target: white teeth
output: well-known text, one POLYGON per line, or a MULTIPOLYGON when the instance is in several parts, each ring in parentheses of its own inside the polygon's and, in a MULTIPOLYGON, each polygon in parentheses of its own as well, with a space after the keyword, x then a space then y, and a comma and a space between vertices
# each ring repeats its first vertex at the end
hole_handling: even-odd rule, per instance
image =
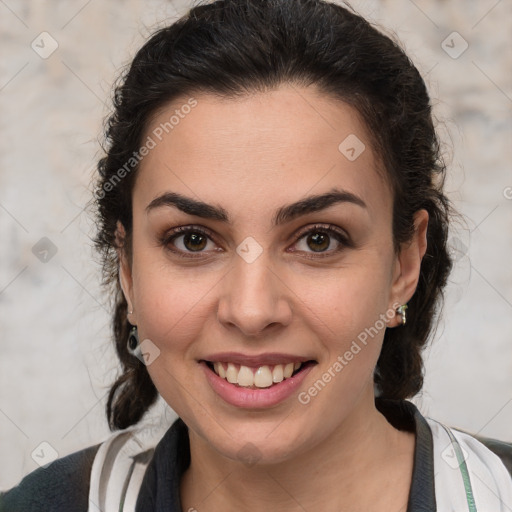
POLYGON ((238 372, 236 368, 232 363, 228 363, 226 374, 226 378, 228 382, 233 383, 237 383, 238 376, 238 372))
POLYGON ((237 381, 239 385, 245 387, 249 387, 254 385, 254 375, 251 369, 245 366, 240 366, 240 369, 238 375, 238 379, 237 381))
POLYGON ((284 378, 283 372, 284 370, 283 365, 276 365, 273 370, 272 375, 272 379, 274 383, 277 383, 281 382, 284 378))
POLYGON ((258 369, 254 375, 254 386, 261 388, 270 387, 273 382, 273 377, 269 367, 267 366, 263 366, 258 368, 258 369))
POLYGON ((215 362, 214 365, 214 369, 217 374, 223 378, 226 378, 226 371, 225 371, 223 366, 222 363, 218 362, 215 362))
POLYGON ((293 372, 299 369, 303 363, 295 362, 297 363, 279 364, 275 365, 271 371, 271 366, 264 365, 257 368, 255 372, 253 368, 242 365, 238 367, 231 363, 227 363, 227 369, 224 368, 226 363, 214 362, 213 365, 215 373, 229 382, 244 387, 248 387, 267 388, 292 376, 293 372))
POLYGON ((283 371, 284 378, 290 378, 294 370, 294 363, 288 363, 284 368, 284 373, 283 371))

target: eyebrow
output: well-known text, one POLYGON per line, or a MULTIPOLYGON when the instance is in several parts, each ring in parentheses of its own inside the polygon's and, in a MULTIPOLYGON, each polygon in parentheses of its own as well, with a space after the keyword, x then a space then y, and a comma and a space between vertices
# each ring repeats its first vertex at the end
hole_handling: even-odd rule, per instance
MULTIPOLYGON (((275 213, 272 222, 273 226, 277 226, 291 221, 299 217, 307 214, 321 211, 333 205, 341 203, 347 203, 356 205, 366 209, 367 205, 359 196, 347 191, 334 188, 330 191, 323 194, 310 196, 293 203, 278 208, 275 213)), ((167 192, 152 200, 145 209, 147 213, 155 209, 166 206, 176 207, 178 209, 187 214, 231 224, 228 212, 224 208, 199 201, 175 192, 167 192)))

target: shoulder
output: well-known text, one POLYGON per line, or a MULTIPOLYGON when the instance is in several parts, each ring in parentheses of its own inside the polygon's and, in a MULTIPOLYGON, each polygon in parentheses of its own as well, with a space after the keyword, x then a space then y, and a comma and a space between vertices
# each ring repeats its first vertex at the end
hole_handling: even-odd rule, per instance
MULTIPOLYGON (((512 442, 504 441, 476 434, 457 427, 451 426, 452 431, 458 432, 464 438, 468 441, 475 440, 499 458, 510 475, 512 476, 512 442)), ((396 401, 397 407, 400 406, 403 410, 407 410, 409 415, 415 417, 416 429, 417 434, 419 429, 423 425, 427 425, 432 434, 432 427, 436 425, 441 425, 441 423, 428 417, 424 417, 414 403, 406 400, 396 401)))
POLYGON ((65 457, 59 458, 48 466, 37 469, 28 475, 15 487, 7 491, 0 492, 0 512, 27 512, 45 510, 49 512, 61 512, 73 510, 78 511, 88 511, 89 482, 91 470, 94 459, 100 444, 98 444, 73 453, 65 457))
POLYGON ((457 427, 450 427, 453 433, 456 433, 459 440, 463 440, 468 448, 481 458, 484 463, 494 464, 490 461, 496 460, 496 456, 500 460, 508 473, 512 478, 512 442, 504 441, 476 434, 457 427))
POLYGON ((472 436, 479 441, 500 458, 512 477, 512 442, 507 442, 491 438, 475 435, 472 436))

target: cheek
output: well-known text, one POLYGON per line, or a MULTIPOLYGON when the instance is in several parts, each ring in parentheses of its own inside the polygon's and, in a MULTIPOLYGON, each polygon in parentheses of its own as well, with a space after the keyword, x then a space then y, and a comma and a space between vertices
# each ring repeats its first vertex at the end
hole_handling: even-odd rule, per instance
POLYGON ((335 396, 339 397, 340 405, 339 415, 343 415, 342 404, 346 407, 353 403, 365 387, 372 382, 374 370, 381 350, 386 324, 387 303, 389 287, 388 273, 385 265, 379 265, 378 258, 372 254, 361 254, 357 264, 351 265, 321 278, 317 275, 312 288, 312 279, 303 278, 299 294, 301 306, 300 316, 308 323, 308 330, 313 332, 318 344, 322 346, 324 356, 318 378, 322 381, 305 390, 304 401, 315 401, 314 407, 323 407, 335 396), (324 385, 329 388, 327 392, 323 393, 324 385))
POLYGON ((191 396, 193 403, 201 398, 196 395, 199 383, 193 379, 198 379, 197 364, 194 357, 197 342, 201 337, 201 333, 205 328, 205 323, 212 314, 208 292, 213 288, 217 279, 209 279, 207 274, 195 279, 192 272, 183 269, 180 273, 170 271, 170 266, 163 265, 161 260, 150 262, 141 258, 139 268, 134 263, 134 289, 140 340, 149 339, 157 348, 158 356, 147 368, 153 382, 165 401, 183 418, 187 418, 195 423, 190 417, 194 408, 190 406, 191 396))
POLYGON ((171 347, 175 350, 186 345, 188 339, 194 339, 204 323, 208 301, 207 293, 210 288, 205 280, 196 284, 193 280, 162 275, 157 275, 148 270, 140 277, 136 294, 139 328, 144 336, 151 339, 164 350, 171 347))
POLYGON ((347 339, 358 335, 364 329, 373 325, 382 313, 386 312, 389 290, 388 270, 374 261, 366 261, 368 258, 361 254, 358 264, 351 265, 322 274, 318 272, 310 275, 301 275, 294 284, 294 290, 299 298, 297 304, 303 304, 303 313, 306 318, 317 319, 317 325, 323 325, 330 338, 338 339, 341 344, 345 343, 347 339))

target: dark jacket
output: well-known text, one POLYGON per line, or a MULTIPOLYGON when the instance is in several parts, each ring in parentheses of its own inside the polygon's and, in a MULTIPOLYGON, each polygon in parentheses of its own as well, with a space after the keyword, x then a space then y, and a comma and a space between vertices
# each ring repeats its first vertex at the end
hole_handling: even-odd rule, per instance
MULTIPOLYGON (((19 485, 0 495, 0 512, 86 512, 88 508, 89 478, 94 457, 100 445, 98 444, 56 460, 45 469, 40 468, 26 476, 19 485)), ((145 474, 139 494, 136 508, 136 512, 182 512, 180 503, 179 488, 180 477, 190 464, 188 429, 181 419, 177 419, 164 435, 154 450, 153 456, 145 474)), ((430 428, 426 420, 412 402, 400 400, 391 400, 376 398, 376 406, 392 425, 399 429, 415 432, 416 438, 413 475, 408 504, 407 512, 431 512, 437 510, 434 489, 433 444, 430 428)), ((512 476, 512 444, 480 436, 474 436, 500 457, 512 476)))

